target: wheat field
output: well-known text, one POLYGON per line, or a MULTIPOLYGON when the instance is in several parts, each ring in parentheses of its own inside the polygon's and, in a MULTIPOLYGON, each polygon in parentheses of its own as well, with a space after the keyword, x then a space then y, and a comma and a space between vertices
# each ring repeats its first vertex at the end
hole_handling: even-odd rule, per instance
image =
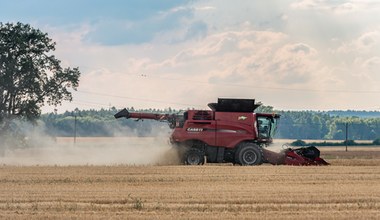
POLYGON ((196 166, 168 165, 142 165, 138 166, 128 165, 98 166, 85 165, 79 166, 16 166, 4 165, 0 167, 0 219, 166 219, 380 219, 380 150, 376 148, 351 148, 348 153, 338 148, 322 148, 322 154, 332 165, 324 167, 303 167, 263 165, 250 167, 234 166, 229 164, 196 166))

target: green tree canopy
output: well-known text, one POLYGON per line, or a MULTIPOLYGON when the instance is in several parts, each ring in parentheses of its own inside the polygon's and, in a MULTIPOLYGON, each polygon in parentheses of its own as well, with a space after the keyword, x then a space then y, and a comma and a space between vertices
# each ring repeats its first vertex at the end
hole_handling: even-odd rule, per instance
POLYGON ((49 38, 47 33, 44 33, 37 29, 32 28, 30 25, 19 23, 0 23, 0 122, 7 118, 11 118, 16 117, 30 120, 40 116, 40 108, 46 103, 50 105, 59 105, 63 100, 72 101, 72 95, 69 89, 71 88, 75 90, 78 87, 80 72, 78 68, 63 68, 60 61, 52 53, 55 49, 56 43, 49 38))

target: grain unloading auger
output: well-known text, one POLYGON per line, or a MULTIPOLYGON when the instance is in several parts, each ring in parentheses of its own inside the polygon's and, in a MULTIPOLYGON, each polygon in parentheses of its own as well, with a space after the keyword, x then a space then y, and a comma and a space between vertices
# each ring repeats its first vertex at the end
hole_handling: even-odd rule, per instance
POLYGON ((170 137, 171 144, 183 151, 182 159, 184 163, 190 165, 197 165, 204 164, 206 157, 207 163, 215 163, 230 162, 235 164, 248 165, 259 165, 266 162, 277 165, 328 165, 328 163, 319 157, 320 151, 314 147, 296 148, 298 149, 287 148, 280 153, 276 153, 268 150, 265 147, 272 143, 273 137, 275 133, 280 115, 276 114, 260 113, 255 113, 254 110, 261 105, 255 103, 255 99, 223 99, 219 98, 217 103, 211 103, 208 105, 212 110, 190 110, 186 111, 182 114, 161 114, 151 113, 129 112, 126 108, 113 115, 118 118, 150 119, 167 122, 173 131, 170 137))

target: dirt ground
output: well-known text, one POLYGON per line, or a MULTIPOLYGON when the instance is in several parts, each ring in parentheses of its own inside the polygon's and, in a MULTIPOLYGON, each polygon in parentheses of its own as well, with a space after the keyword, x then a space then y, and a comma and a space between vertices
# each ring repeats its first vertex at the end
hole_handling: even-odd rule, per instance
POLYGON ((4 165, 0 167, 0 219, 147 219, 380 219, 380 148, 349 148, 347 153, 341 148, 320 148, 322 155, 332 165, 325 167, 302 167, 265 165, 248 167, 234 166, 229 164, 196 166, 183 166, 179 165, 165 166, 152 165, 134 166, 129 165, 107 166, 94 166, 90 165, 78 166, 14 166, 4 165))
POLYGON ((372 166, 380 166, 380 147, 348 147, 346 152, 346 147, 318 147, 321 152, 321 157, 329 161, 332 165, 351 166, 361 166, 365 165, 372 166))

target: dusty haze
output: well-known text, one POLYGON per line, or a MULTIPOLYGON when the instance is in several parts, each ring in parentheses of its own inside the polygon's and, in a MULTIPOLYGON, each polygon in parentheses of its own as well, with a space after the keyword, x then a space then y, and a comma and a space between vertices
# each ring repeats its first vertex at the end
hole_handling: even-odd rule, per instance
MULTIPOLYGON (((177 150, 172 147, 169 142, 169 136, 171 132, 170 128, 161 127, 152 131, 148 137, 132 137, 137 135, 137 131, 129 129, 128 127, 111 128, 115 137, 77 137, 74 144, 74 137, 59 137, 57 138, 47 135, 45 126, 40 122, 36 125, 32 125, 24 122, 18 122, 14 125, 18 132, 26 137, 22 139, 15 137, 6 137, 0 135, 0 164, 9 165, 60 165, 64 166, 71 165, 161 165, 180 164, 180 159, 177 150), (122 137, 126 135, 130 137, 122 137)), ((270 160, 275 164, 280 164, 285 155, 284 148, 288 147, 282 144, 286 143, 275 139, 275 142, 263 150, 277 153, 272 155, 270 160)))
POLYGON ((6 137, 2 136, 0 146, 0 163, 7 165, 158 165, 163 165, 180 163, 176 152, 168 142, 169 138, 168 130, 164 130, 156 132, 150 137, 106 137, 108 138, 96 137, 90 138, 78 137, 75 144, 73 138, 56 138, 46 135, 44 126, 41 124, 34 126, 24 123, 19 126, 19 130, 27 137, 22 140, 19 138, 6 137), (26 147, 23 143, 22 142, 26 143, 26 147))

